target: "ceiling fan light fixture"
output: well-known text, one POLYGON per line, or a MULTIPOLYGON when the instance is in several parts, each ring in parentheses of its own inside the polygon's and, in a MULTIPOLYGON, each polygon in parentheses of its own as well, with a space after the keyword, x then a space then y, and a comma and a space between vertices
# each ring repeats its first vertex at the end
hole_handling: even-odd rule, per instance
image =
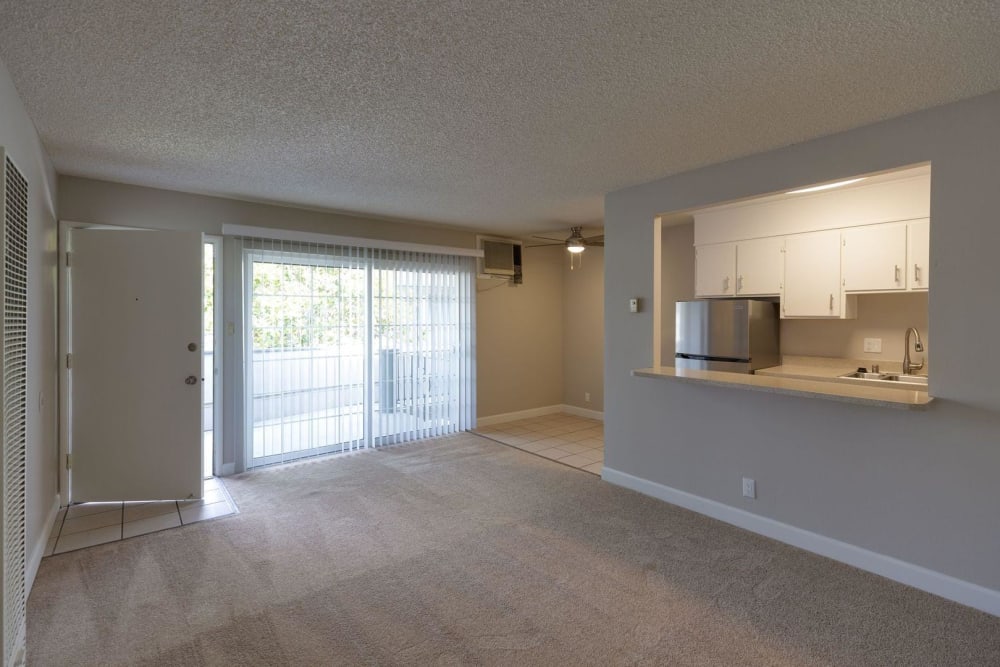
POLYGON ((582 239, 573 238, 568 241, 566 245, 567 249, 570 253, 582 253, 586 248, 586 247, 582 239))

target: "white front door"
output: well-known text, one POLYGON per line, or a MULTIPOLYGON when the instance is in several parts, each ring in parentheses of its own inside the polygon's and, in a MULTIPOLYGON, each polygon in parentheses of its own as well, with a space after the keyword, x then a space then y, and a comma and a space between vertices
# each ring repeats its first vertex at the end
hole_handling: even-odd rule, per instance
POLYGON ((202 234, 197 232, 78 230, 71 231, 69 280, 70 424, 70 502, 200 498, 202 494, 202 234))

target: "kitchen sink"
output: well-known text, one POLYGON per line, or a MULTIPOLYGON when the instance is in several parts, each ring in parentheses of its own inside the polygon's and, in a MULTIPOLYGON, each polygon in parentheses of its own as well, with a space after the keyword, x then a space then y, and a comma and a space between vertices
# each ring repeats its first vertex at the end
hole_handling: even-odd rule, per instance
POLYGON ((888 374, 882 378, 883 380, 903 383, 923 385, 925 386, 928 384, 928 380, 927 376, 908 375, 898 374, 888 374))
POLYGON ((866 372, 853 372, 839 376, 842 378, 846 378, 870 380, 879 380, 884 379, 887 374, 866 372))
POLYGON ((926 387, 928 384, 928 378, 924 376, 911 375, 894 373, 880 373, 862 372, 858 371, 841 375, 839 378, 882 383, 886 382, 902 384, 920 385, 926 387))

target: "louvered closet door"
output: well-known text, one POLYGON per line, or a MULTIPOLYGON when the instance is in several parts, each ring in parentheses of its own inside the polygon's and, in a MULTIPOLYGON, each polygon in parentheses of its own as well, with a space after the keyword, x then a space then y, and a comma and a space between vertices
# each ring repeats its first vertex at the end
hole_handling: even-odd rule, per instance
POLYGON ((202 234, 189 232, 73 230, 71 240, 70 284, 71 338, 71 498, 73 502, 128 500, 181 499, 201 496, 202 341, 202 234))
POLYGON ((2 251, 2 294, 0 298, 3 354, 0 381, 2 388, 2 413, 0 417, 3 445, 2 472, 3 515, 2 520, 2 588, 3 664, 16 664, 23 653, 25 626, 25 513, 27 352, 28 342, 27 321, 28 183, 0 147, 0 189, 3 224, 0 233, 2 251))

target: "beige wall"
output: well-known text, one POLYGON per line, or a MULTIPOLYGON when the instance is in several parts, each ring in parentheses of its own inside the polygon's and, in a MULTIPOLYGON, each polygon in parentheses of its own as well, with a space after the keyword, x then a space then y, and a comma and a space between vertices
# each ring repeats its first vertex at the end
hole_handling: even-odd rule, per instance
POLYGON ((858 295, 858 318, 851 320, 781 320, 781 353, 787 355, 800 355, 869 360, 875 362, 902 362, 904 348, 903 343, 905 330, 912 325, 917 328, 925 345, 925 353, 915 353, 911 348, 911 358, 915 361, 925 356, 929 359, 932 352, 928 331, 928 293, 858 295), (862 349, 865 337, 882 338, 882 354, 866 353, 862 349))
POLYGON ((224 224, 246 225, 367 238, 471 248, 475 248, 475 233, 457 228, 386 220, 172 191, 69 176, 59 176, 59 217, 65 221, 161 229, 190 230, 219 235, 224 224))
POLYGON ((694 299, 695 256, 694 243, 694 220, 685 223, 663 227, 661 235, 661 284, 662 306, 661 329, 661 366, 674 366, 675 342, 675 302, 694 299))
POLYGON ((560 247, 524 248, 523 262, 524 282, 520 286, 494 280, 478 280, 477 292, 477 415, 483 417, 561 404, 563 399, 563 274, 562 261, 566 252, 560 247))
MULTIPOLYGON (((603 286, 604 276, 604 252, 602 247, 590 247, 583 253, 578 266, 572 270, 567 252, 560 248, 563 271, 563 372, 564 390, 562 403, 599 412, 603 412, 603 362, 604 316, 603 286)), ((630 316, 623 304, 614 315, 625 317, 630 316)))
POLYGON ((26 179, 29 187, 27 396, 26 511, 27 569, 29 587, 42 555, 58 491, 57 395, 56 330, 56 180, 55 173, 5 67, 0 62, 0 144, 26 179))
MULTIPOLYGON (((563 300, 566 253, 561 246, 525 249, 524 262, 524 284, 516 287, 487 280, 478 280, 477 309, 477 414, 486 416, 564 403, 564 346, 568 345, 592 362, 573 373, 574 394, 591 391, 590 409, 602 410, 602 328, 600 312, 603 307, 600 251, 588 255, 579 278, 571 287, 585 299, 564 312, 563 300), (588 331, 586 339, 565 340, 563 320, 568 316, 588 331)), ((60 218, 67 221, 161 229, 195 230, 219 235, 224 224, 260 226, 367 238, 475 248, 475 232, 451 227, 405 223, 171 191, 62 175, 59 179, 60 218)), ((227 447, 226 462, 232 456, 227 447)))

